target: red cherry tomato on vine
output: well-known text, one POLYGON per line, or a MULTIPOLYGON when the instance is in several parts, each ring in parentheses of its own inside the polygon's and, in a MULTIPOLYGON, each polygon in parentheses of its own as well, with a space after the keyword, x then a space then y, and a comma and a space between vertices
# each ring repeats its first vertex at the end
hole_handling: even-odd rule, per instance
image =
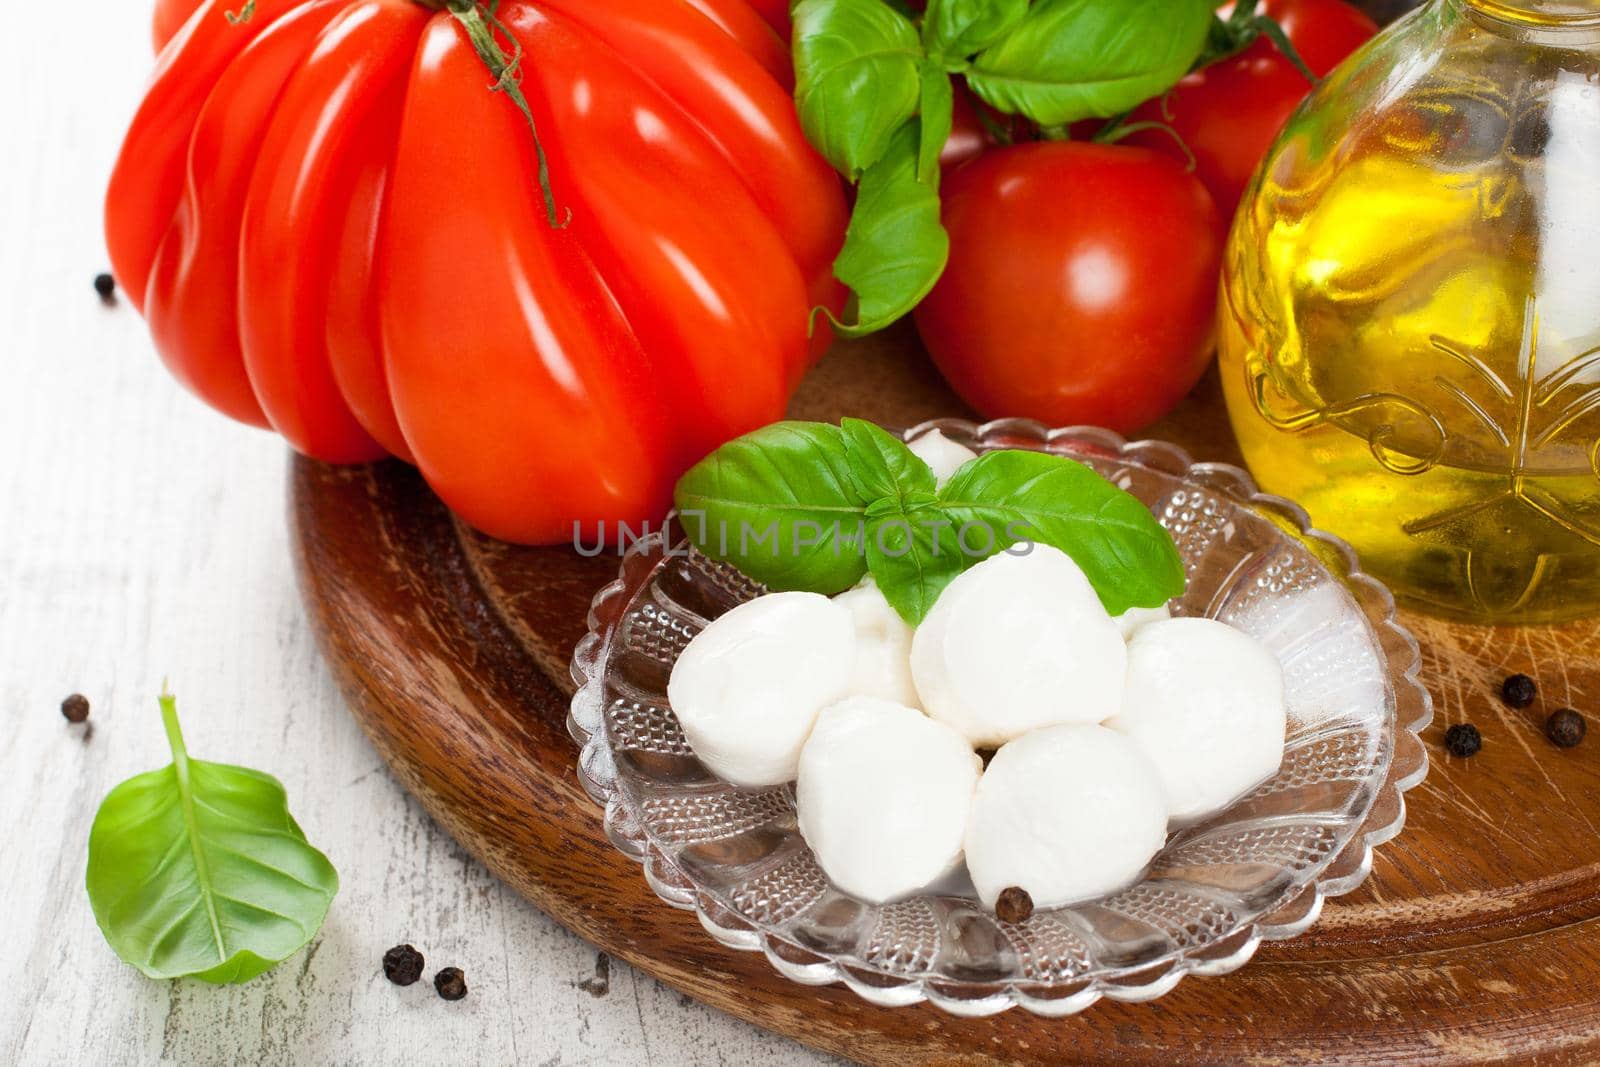
MULTIPOLYGON (((1193 156, 1195 173, 1213 195, 1225 223, 1231 217, 1256 168, 1290 115, 1312 87, 1302 72, 1263 35, 1238 54, 1189 74, 1162 98, 1148 102, 1135 111, 1129 122, 1162 122, 1173 132, 1148 128, 1128 136, 1127 143, 1144 145, 1188 162, 1181 141, 1193 156)), ((1342 0, 1266 0, 1259 12, 1277 21, 1313 73, 1323 77, 1378 30, 1369 16, 1342 0)))
POLYGON ((1029 416, 1054 425, 1093 423, 1124 432, 1140 429, 1172 408, 1193 386, 1209 363, 1221 242, 1215 208, 1201 183, 1170 157, 1137 147, 1070 142, 1037 142, 992 150, 948 174, 943 189, 943 220, 951 239, 949 267, 914 315, 920 333, 936 363, 960 395, 985 416, 1029 416))
MULTIPOLYGON (((1377 33, 1378 26, 1369 15, 1345 0, 1265 0, 1258 9, 1260 13, 1277 22, 1307 65, 1319 77, 1326 76, 1357 48, 1377 33)), ((1218 12, 1224 17, 1231 13, 1232 5, 1227 5, 1218 12)))
POLYGON ((950 134, 940 155, 940 166, 947 169, 958 165, 982 153, 994 144, 994 139, 979 112, 978 105, 964 85, 955 85, 953 95, 952 122, 950 134))
MULTIPOLYGON (((1023 116, 1004 114, 990 107, 975 96, 959 78, 953 83, 952 128, 940 156, 940 165, 946 171, 967 161, 1000 144, 1033 139, 1033 128, 1023 116)), ((1098 129, 1104 123, 1097 123, 1094 128, 1098 129)))

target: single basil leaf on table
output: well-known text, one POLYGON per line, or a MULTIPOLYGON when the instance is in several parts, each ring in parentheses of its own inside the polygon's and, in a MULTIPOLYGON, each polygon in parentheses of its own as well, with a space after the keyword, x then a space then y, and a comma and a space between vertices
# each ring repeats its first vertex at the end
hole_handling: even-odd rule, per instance
MULTIPOLYGON (((992 532, 995 552, 1025 539, 1049 545, 1067 553, 1085 573, 1109 613, 1117 615, 1133 607, 1156 607, 1181 594, 1186 582, 1184 565, 1171 536, 1143 503, 1080 462, 1034 451, 1005 450, 986 453, 965 464, 938 492, 938 502, 959 529, 969 523, 985 523, 992 532)), ((973 534, 965 543, 988 544, 973 534)))
POLYGON ((868 497, 859 492, 853 479, 842 429, 822 423, 788 421, 775 423, 723 445, 689 470, 676 485, 675 500, 685 532, 698 549, 713 558, 731 563, 748 576, 776 590, 802 590, 830 594, 852 587, 867 571, 860 539, 868 497))
POLYGON ((1039 0, 1012 29, 976 57, 966 75, 968 85, 981 99, 1002 112, 1020 114, 1043 126, 1058 126, 1089 118, 1116 116, 1169 89, 1189 70, 1206 46, 1213 20, 1211 0, 1039 0))
POLYGON ((932 496, 936 488, 936 480, 928 464, 911 451, 904 441, 875 424, 865 420, 846 418, 840 422, 853 482, 861 494, 870 501, 886 498, 899 500, 909 493, 922 492, 932 496))
POLYGON ((950 136, 953 124, 953 90, 949 75, 939 65, 925 60, 920 69, 921 91, 919 106, 920 123, 917 174, 919 182, 937 186, 940 156, 950 136))
POLYGON ((919 101, 922 46, 913 22, 879 0, 802 0, 793 9, 792 47, 796 77, 795 99, 801 123, 807 138, 835 168, 853 180, 882 158, 895 131, 915 114, 919 101))
POLYGON ((907 623, 919 625, 944 589, 966 566, 952 520, 940 509, 932 492, 912 491, 899 500, 883 499, 867 509, 866 552, 868 567, 886 600, 907 623))
POLYGON ((929 0, 922 25, 923 40, 929 57, 947 64, 955 64, 984 49, 1007 32, 1021 20, 1028 7, 1028 0, 929 0))
POLYGON ((285 791, 276 778, 251 769, 191 759, 182 740, 172 695, 163 692, 159 705, 174 761, 166 767, 130 778, 113 789, 100 806, 90 832, 86 886, 96 920, 116 955, 154 979, 193 977, 215 983, 240 983, 259 975, 304 947, 320 928, 338 888, 338 874, 325 856, 310 844, 288 811, 285 791))
POLYGON ((949 238, 940 221, 940 202, 936 184, 917 179, 921 121, 914 119, 897 131, 886 154, 863 175, 845 241, 834 265, 834 276, 853 292, 851 322, 832 321, 842 336, 860 336, 885 327, 911 310, 936 283, 949 256, 949 238))

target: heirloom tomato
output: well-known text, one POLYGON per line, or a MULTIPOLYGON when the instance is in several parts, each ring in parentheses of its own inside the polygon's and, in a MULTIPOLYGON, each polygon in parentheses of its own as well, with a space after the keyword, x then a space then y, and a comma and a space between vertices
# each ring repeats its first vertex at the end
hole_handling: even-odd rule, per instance
POLYGON ((652 519, 666 510, 677 475, 721 442, 782 417, 795 383, 825 341, 806 334, 811 308, 842 305, 830 264, 842 241, 847 210, 839 179, 805 141, 793 109, 784 6, 772 0, 377 0, 159 0, 155 30, 161 57, 110 182, 105 225, 115 273, 177 378, 232 417, 278 430, 298 451, 328 462, 362 462, 393 454, 416 464, 438 495, 470 524, 505 539, 537 543, 570 540, 575 522, 652 519))

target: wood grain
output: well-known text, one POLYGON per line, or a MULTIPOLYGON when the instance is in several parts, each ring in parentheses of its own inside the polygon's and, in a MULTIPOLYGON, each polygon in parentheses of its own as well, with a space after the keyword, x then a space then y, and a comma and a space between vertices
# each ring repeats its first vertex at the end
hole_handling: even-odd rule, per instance
MULTIPOLYGON (((1379 851, 1373 875, 1359 891, 1330 902, 1310 934, 1266 947, 1244 969, 1229 977, 1190 979, 1153 1005, 1100 1004, 1071 1019, 1045 1022, 1016 1010, 988 1020, 957 1020, 926 1006, 891 1011, 868 1006, 841 988, 805 989, 777 976, 761 958, 721 948, 692 919, 655 899, 637 868, 604 840, 599 813, 576 782, 564 721, 571 688, 565 669, 593 592, 615 575, 615 559, 584 559, 569 550, 516 548, 480 537, 453 522, 412 471, 397 464, 339 471, 301 460, 294 469, 292 508, 303 590, 330 661, 363 725, 398 777, 464 846, 560 923, 693 997, 817 1047, 873 1062, 1111 1061, 1124 1062, 1579 1062, 1600 1057, 1600 1014, 1593 947, 1600 902, 1600 773, 1590 744, 1562 752, 1542 738, 1540 708, 1590 707, 1600 680, 1598 626, 1488 630, 1407 617, 1425 647, 1427 682, 1437 701, 1430 778, 1410 794, 1407 830, 1379 851), (1527 671, 1541 683, 1541 704, 1527 712, 1511 712, 1492 698, 1497 683, 1510 671, 1527 671), (1447 724, 1470 719, 1484 731, 1484 750, 1472 760, 1449 759, 1437 742, 1447 724)), ((801 418, 863 416, 893 425, 967 412, 938 382, 910 335, 902 329, 879 340, 838 346, 807 380, 792 409, 801 418)), ((1200 458, 1236 460, 1212 380, 1152 435, 1179 441, 1200 458)))

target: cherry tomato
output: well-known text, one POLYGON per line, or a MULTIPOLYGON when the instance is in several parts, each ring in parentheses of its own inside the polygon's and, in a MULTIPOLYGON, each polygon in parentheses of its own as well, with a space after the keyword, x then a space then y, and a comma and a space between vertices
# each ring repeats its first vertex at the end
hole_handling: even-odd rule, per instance
POLYGON ((964 85, 959 84, 954 87, 951 132, 940 155, 940 165, 947 170, 980 154, 995 143, 978 110, 978 105, 964 85))
MULTIPOLYGON (((1142 105, 1131 117, 1130 122, 1162 121, 1172 130, 1141 129, 1126 141, 1148 147, 1187 161, 1188 157, 1178 139, 1192 152, 1196 174, 1213 195, 1226 226, 1257 166, 1282 127, 1312 87, 1303 74, 1263 35, 1240 53, 1187 75, 1165 96, 1142 105)), ((1343 0, 1265 0, 1260 13, 1276 20, 1313 72, 1323 77, 1378 30, 1368 16, 1343 0)))
POLYGON ((1054 425, 1092 423, 1128 433, 1161 417, 1191 389, 1209 362, 1221 244, 1215 208, 1202 184, 1175 160, 1144 148, 1076 142, 1037 142, 992 150, 948 174, 943 189, 943 220, 951 239, 950 262, 942 278, 915 312, 917 327, 934 360, 959 394, 985 416, 1029 416, 1054 425))
MULTIPOLYGON (((1377 24, 1363 11, 1345 0, 1264 0, 1259 12, 1277 22, 1310 69, 1320 77, 1326 76, 1348 56, 1377 33, 1377 24)), ((1231 12, 1232 5, 1228 5, 1218 12, 1225 17, 1231 12)))
POLYGON ((791 66, 778 31, 780 0, 504 0, 493 8, 497 38, 522 56, 516 83, 537 124, 559 222, 547 221, 532 131, 508 92, 498 92, 463 19, 425 0, 257 0, 243 20, 244 0, 158 0, 154 35, 163 52, 109 185, 105 228, 115 274, 173 372, 202 398, 235 418, 277 430, 299 451, 328 462, 362 462, 390 454, 415 463, 439 496, 470 524, 511 541, 565 542, 575 523, 659 518, 680 473, 721 442, 778 419, 827 332, 806 338, 811 308, 842 305, 830 268, 845 231, 846 205, 838 177, 805 141, 790 94, 791 66))
POLYGON ((998 144, 1032 139, 1033 127, 1021 115, 1008 115, 995 110, 975 96, 958 77, 953 84, 952 129, 940 156, 941 167, 946 171, 979 155, 998 144))

